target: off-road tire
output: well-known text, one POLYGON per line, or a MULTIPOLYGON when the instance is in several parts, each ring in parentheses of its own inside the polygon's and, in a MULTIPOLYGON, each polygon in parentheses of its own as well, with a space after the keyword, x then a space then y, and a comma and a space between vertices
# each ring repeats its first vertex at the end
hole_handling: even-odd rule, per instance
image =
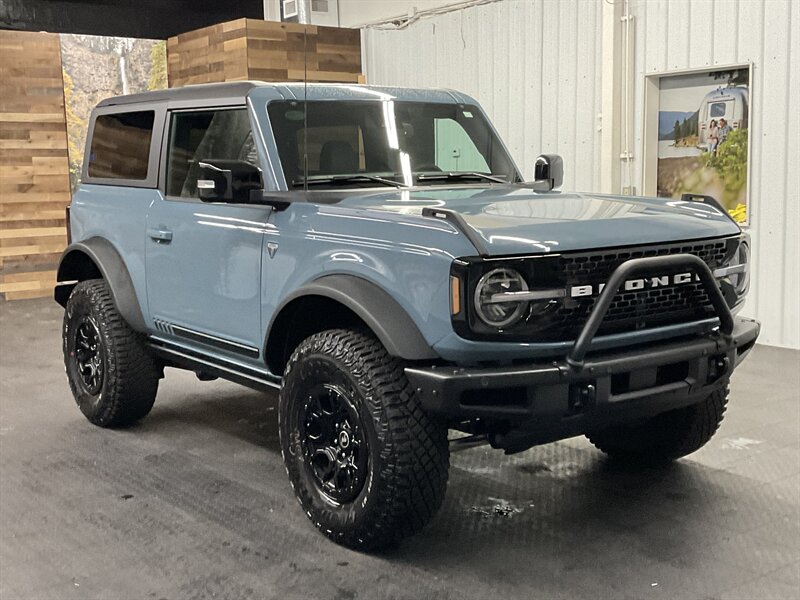
POLYGON ((728 384, 710 394, 702 401, 684 408, 673 410, 656 416, 641 424, 613 426, 587 435, 588 439, 600 450, 614 459, 630 462, 655 463, 665 463, 693 453, 707 443, 716 432, 723 418, 728 398, 728 384))
POLYGON ((405 376, 401 362, 388 354, 382 344, 367 332, 338 329, 315 334, 303 341, 292 354, 285 371, 279 399, 279 425, 282 454, 288 475, 298 500, 309 518, 320 531, 335 542, 357 550, 372 550, 389 545, 420 530, 437 512, 444 498, 448 479, 449 455, 446 426, 425 412, 405 376), (354 499, 342 503, 331 502, 314 476, 312 467, 305 457, 301 421, 311 401, 311 391, 322 385, 334 385, 350 398, 352 414, 358 417, 368 448, 369 465, 363 470, 365 483, 354 499))
POLYGON ((131 329, 117 310, 108 284, 101 278, 78 283, 71 293, 65 310, 62 332, 64 361, 69 384, 78 406, 90 422, 101 427, 121 427, 129 425, 141 419, 149 413, 155 401, 161 371, 146 345, 144 336, 131 329), (97 390, 93 391, 83 378, 79 364, 77 339, 78 331, 83 324, 90 329, 94 327, 98 335, 97 356, 102 369, 102 380, 96 383, 97 390))

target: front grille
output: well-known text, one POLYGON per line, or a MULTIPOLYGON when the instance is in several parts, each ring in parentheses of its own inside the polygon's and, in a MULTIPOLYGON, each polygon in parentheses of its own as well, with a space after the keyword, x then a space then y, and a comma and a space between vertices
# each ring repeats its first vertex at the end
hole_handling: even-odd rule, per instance
MULTIPOLYGON (((492 260, 474 256, 454 261, 451 272, 465 281, 465 298, 472 299, 481 276, 500 264, 519 271, 533 289, 567 289, 572 286, 592 286, 595 291, 598 285, 607 283, 613 271, 624 262, 631 259, 679 254, 692 254, 698 256, 713 270, 724 265, 738 248, 739 236, 700 241, 597 250, 530 257, 510 257, 492 260)), ((598 335, 621 333, 673 324, 694 322, 714 316, 713 308, 703 286, 698 281, 635 291, 620 291, 615 297, 598 331, 598 335)), ((558 342, 575 340, 585 324, 598 298, 593 296, 531 302, 528 316, 508 329, 499 330, 488 326, 477 317, 470 300, 467 304, 469 309, 453 317, 453 329, 465 339, 525 342, 558 342)), ((657 272, 637 274, 636 278, 658 277, 687 272, 685 267, 657 272)))
MULTIPOLYGON (((622 291, 616 295, 598 331, 599 335, 644 329, 668 324, 695 321, 713 316, 713 309, 701 283, 692 283, 639 291, 622 291)), ((560 255, 558 270, 562 273, 567 286, 605 283, 618 266, 629 259, 677 254, 693 254, 704 260, 712 270, 723 265, 729 250, 728 240, 719 240, 687 244, 676 244, 560 255)), ((597 300, 595 297, 565 299, 549 322, 546 333, 549 339, 574 339, 580 332, 597 300)), ((668 273, 661 272, 643 275, 663 275, 668 273)))
POLYGON ((620 250, 606 250, 589 253, 571 254, 564 254, 560 256, 560 266, 570 284, 588 280, 601 281, 606 281, 620 264, 629 259, 677 254, 693 254, 703 259, 708 265, 713 267, 720 266, 725 259, 727 242, 723 240, 686 244, 662 245, 620 250))

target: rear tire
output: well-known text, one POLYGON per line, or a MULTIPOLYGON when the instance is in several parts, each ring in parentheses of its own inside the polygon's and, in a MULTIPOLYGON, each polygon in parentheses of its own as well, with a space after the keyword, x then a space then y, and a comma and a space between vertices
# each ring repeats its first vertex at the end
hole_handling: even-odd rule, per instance
POLYGON ((146 345, 144 336, 132 330, 116 309, 109 287, 105 280, 95 279, 77 283, 70 296, 65 311, 62 331, 64 360, 70 387, 78 406, 89 421, 101 427, 120 427, 132 424, 148 414, 154 403, 161 371, 146 345))
POLYGON ((317 528, 335 542, 354 549, 368 550, 391 544, 420 530, 434 515, 442 503, 447 485, 449 453, 446 426, 424 412, 406 378, 399 360, 388 355, 381 343, 369 334, 347 330, 330 330, 308 337, 294 352, 286 368, 279 400, 279 425, 282 454, 293 489, 303 509, 317 528))
POLYGON ((588 439, 599 449, 614 459, 632 462, 657 463, 671 461, 695 452, 708 442, 716 432, 723 418, 728 398, 728 385, 709 394, 702 402, 658 415, 641 424, 613 426, 587 435, 588 439))

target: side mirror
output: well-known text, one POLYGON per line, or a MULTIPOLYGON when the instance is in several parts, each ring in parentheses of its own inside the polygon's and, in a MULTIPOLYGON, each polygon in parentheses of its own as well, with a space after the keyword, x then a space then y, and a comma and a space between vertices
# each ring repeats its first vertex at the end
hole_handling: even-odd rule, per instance
POLYGON ((199 198, 205 202, 249 203, 250 198, 250 191, 255 190, 261 190, 263 186, 260 169, 249 163, 238 160, 207 159, 199 162, 200 176, 197 181, 197 190, 199 198))
POLYGON ((534 178, 535 182, 541 182, 546 184, 548 190, 552 190, 561 186, 563 182, 563 163, 562 158, 558 155, 541 155, 537 157, 534 166, 534 178))

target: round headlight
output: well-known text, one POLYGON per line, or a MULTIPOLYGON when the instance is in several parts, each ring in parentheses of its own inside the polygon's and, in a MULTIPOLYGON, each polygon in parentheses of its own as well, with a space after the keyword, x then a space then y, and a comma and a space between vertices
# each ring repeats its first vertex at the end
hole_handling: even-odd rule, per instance
POLYGON ((497 328, 506 327, 516 322, 523 316, 528 305, 527 301, 514 300, 512 296, 508 300, 504 300, 503 296, 517 292, 524 292, 528 290, 527 283, 520 273, 512 269, 506 268, 497 268, 483 275, 477 285, 474 296, 476 312, 480 319, 488 325, 497 328))

